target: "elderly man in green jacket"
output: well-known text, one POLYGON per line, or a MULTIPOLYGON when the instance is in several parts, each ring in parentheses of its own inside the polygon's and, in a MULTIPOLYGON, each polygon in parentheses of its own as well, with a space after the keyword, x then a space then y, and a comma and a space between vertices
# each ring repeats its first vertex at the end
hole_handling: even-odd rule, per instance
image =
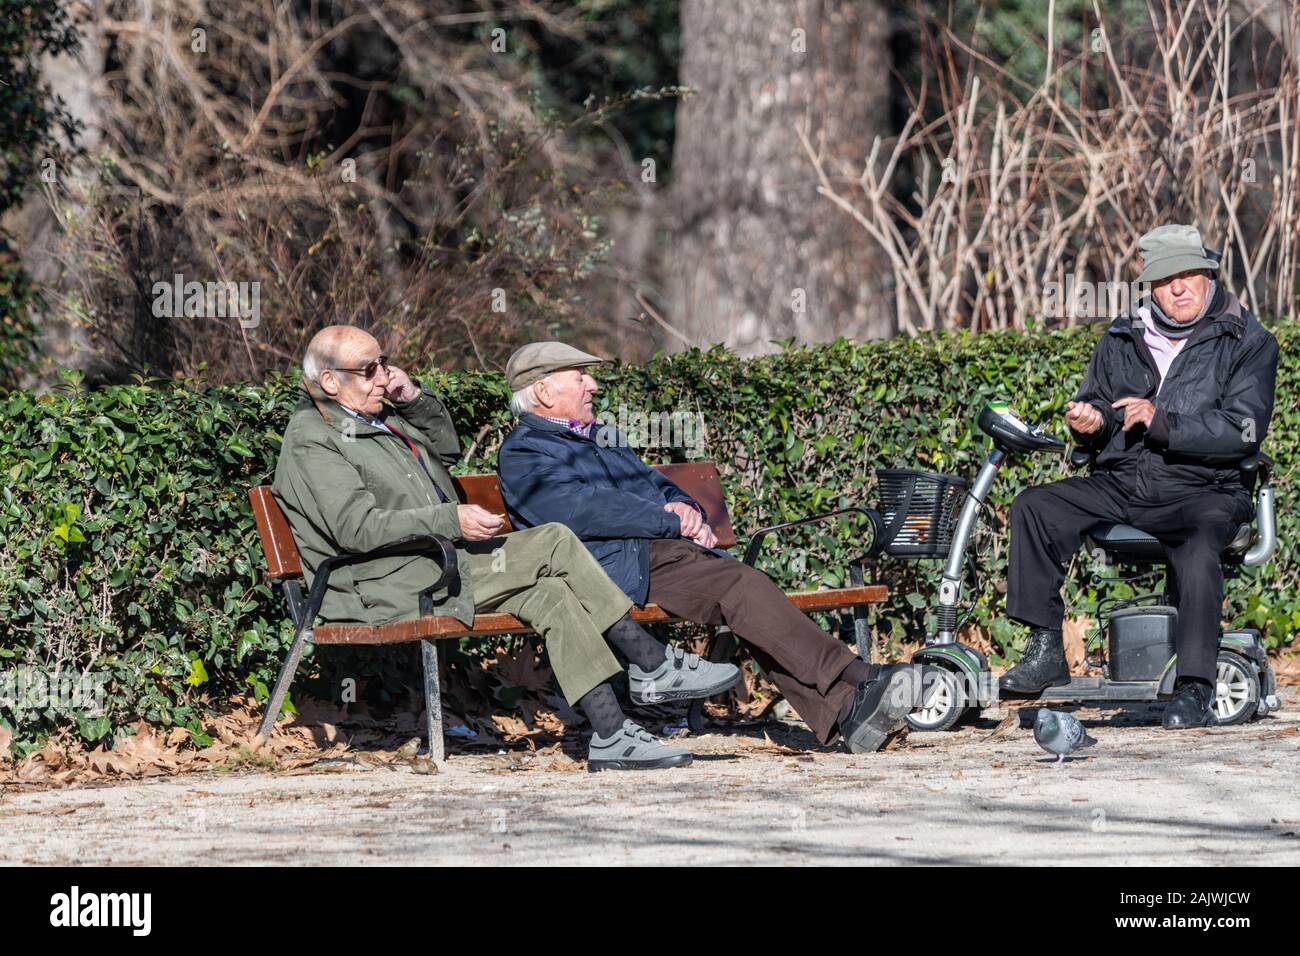
MULTIPOLYGON (((608 680, 622 671, 607 642, 641 629, 627 616, 632 604, 567 527, 553 523, 502 535, 503 518, 475 505, 459 505, 447 466, 460 458, 460 443, 444 403, 387 360, 373 336, 352 326, 331 326, 311 340, 303 361, 304 397, 289 420, 272 488, 290 523, 301 554, 308 583, 323 559, 340 553, 366 553, 415 534, 440 534, 456 542, 460 579, 449 590, 435 595, 433 611, 472 624, 476 609, 511 612, 542 635, 561 691, 586 714, 594 729, 589 751, 589 770, 673 767, 691 762, 690 752, 663 744, 624 715, 608 680)), ((436 580, 441 570, 433 556, 403 553, 340 566, 331 576, 320 614, 325 621, 382 624, 418 617, 418 592, 436 580)), ((732 686, 740 676, 734 666, 698 661, 687 680, 688 696, 704 698, 732 686)))

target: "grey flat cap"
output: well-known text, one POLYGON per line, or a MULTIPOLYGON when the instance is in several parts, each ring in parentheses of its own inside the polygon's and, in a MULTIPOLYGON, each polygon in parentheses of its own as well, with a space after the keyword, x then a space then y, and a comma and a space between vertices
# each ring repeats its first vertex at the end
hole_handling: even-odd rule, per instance
POLYGON ((540 380, 553 372, 564 369, 585 367, 604 363, 609 361, 590 354, 558 341, 529 343, 514 352, 509 359, 506 366, 508 385, 511 391, 517 391, 540 380))
POLYGON ((1190 225, 1168 224, 1153 229, 1139 239, 1139 251, 1143 259, 1143 268, 1138 278, 1138 282, 1155 282, 1186 271, 1205 269, 1218 272, 1221 257, 1220 253, 1204 248, 1198 228, 1190 225))

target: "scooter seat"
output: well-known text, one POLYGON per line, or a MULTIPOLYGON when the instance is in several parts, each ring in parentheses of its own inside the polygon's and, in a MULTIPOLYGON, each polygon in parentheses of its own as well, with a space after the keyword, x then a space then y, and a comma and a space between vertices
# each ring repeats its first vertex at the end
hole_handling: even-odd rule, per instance
MULTIPOLYGON (((1165 549, 1155 537, 1146 532, 1126 524, 1106 522, 1094 526, 1087 534, 1090 548, 1099 548, 1122 559, 1146 561, 1164 561, 1166 557, 1165 549)), ((1249 522, 1240 525, 1224 550, 1224 554, 1240 554, 1250 546, 1253 528, 1249 522)))

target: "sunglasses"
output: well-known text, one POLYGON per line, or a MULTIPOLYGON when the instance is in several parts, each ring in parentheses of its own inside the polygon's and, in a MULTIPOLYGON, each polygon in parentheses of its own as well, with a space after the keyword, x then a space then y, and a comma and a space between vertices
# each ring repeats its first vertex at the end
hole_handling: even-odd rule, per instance
POLYGON ((363 375, 366 380, 373 379, 378 370, 381 366, 387 371, 389 364, 389 360, 387 356, 381 354, 377 360, 372 360, 364 366, 355 368, 339 367, 331 369, 337 372, 346 372, 363 375))

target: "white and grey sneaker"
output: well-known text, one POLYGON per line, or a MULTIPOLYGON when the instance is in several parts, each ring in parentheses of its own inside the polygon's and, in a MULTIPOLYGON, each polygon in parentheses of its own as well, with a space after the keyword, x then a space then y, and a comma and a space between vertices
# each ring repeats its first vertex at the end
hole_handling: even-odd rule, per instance
POLYGON ((734 664, 710 662, 669 644, 665 651, 665 661, 656 670, 648 672, 636 664, 631 664, 628 671, 630 696, 633 702, 639 704, 652 704, 670 701, 705 699, 723 692, 738 684, 741 674, 734 664))
POLYGON ((630 719, 626 719, 619 731, 609 739, 593 735, 589 744, 588 767, 589 773, 608 769, 626 770, 667 768, 691 764, 692 754, 683 748, 666 745, 630 719))

